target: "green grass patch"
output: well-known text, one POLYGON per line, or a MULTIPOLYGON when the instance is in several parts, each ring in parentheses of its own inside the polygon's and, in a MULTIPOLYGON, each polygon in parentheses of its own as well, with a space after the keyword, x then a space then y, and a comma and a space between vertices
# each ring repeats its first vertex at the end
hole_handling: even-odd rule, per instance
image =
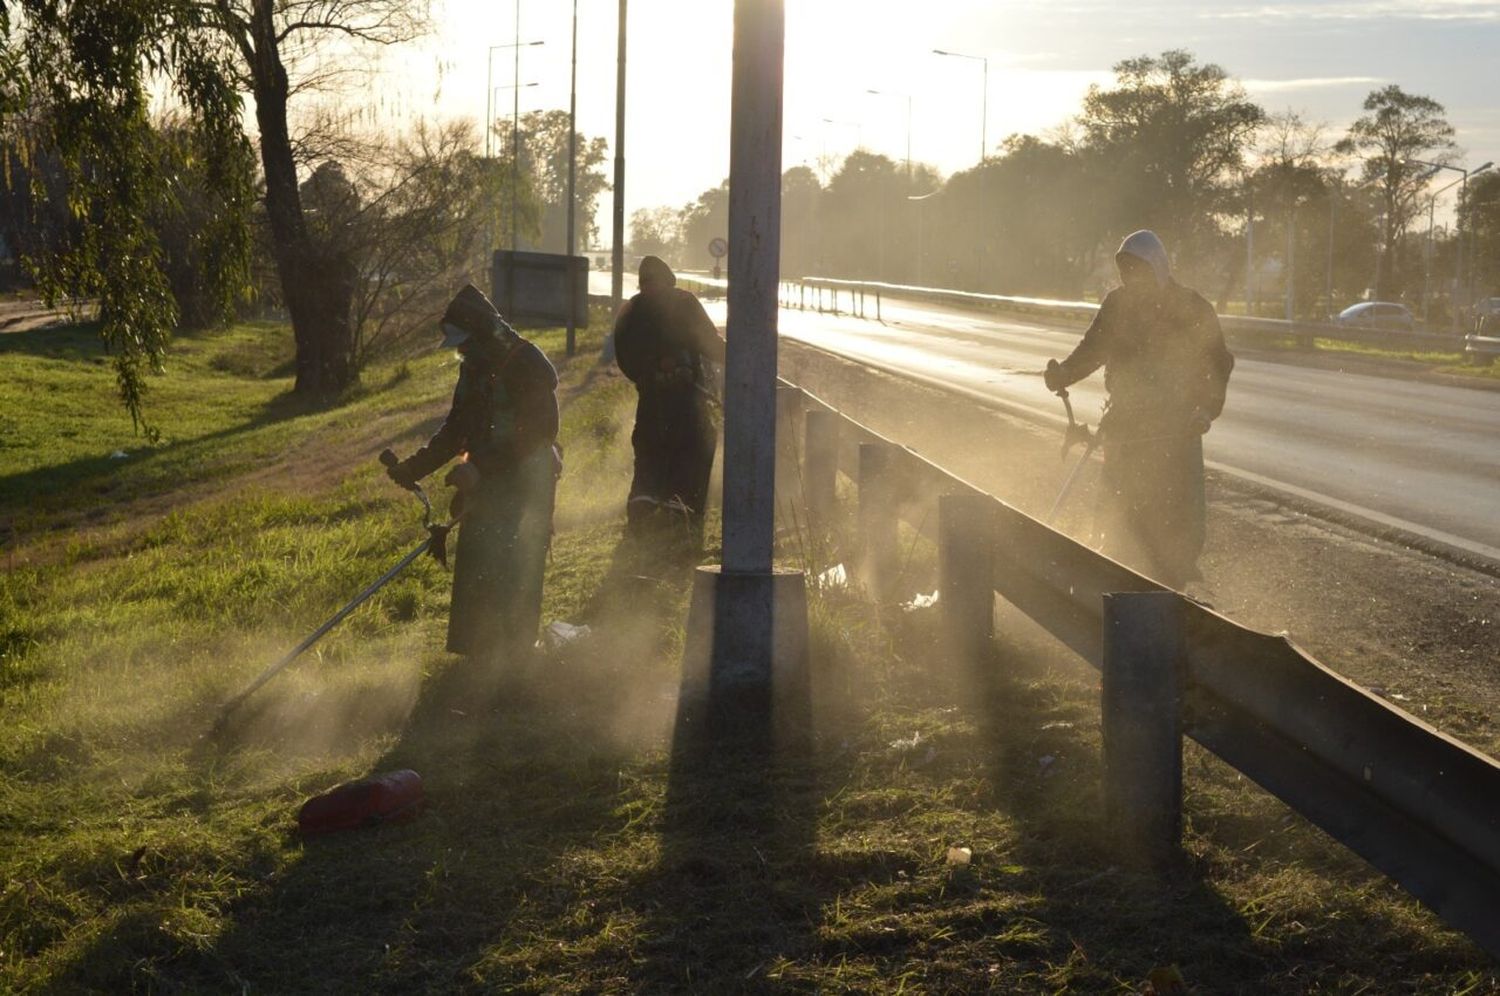
MULTIPOLYGON (((592 634, 521 667, 487 672, 442 652, 449 576, 423 559, 248 703, 223 739, 204 739, 218 704, 421 539, 416 503, 386 483, 372 456, 391 439, 409 445, 445 408, 455 368, 436 353, 367 377, 368 389, 336 408, 265 417, 263 406, 285 393, 284 330, 250 327, 184 344, 153 402, 176 434, 154 453, 119 468, 119 490, 105 496, 80 487, 52 498, 15 547, 0 586, 0 991, 995 992, 1131 991, 1155 968, 1176 964, 1197 992, 1493 992, 1498 980, 1482 957, 1380 877, 1202 751, 1187 752, 1187 866, 1164 883, 1122 867, 1100 816, 1097 679, 1043 643, 1012 636, 976 667, 949 658, 937 614, 879 607, 843 590, 811 598, 814 733, 809 750, 768 758, 741 750, 695 751, 673 726, 692 557, 620 539, 633 397, 629 384, 596 368, 598 328, 571 362, 561 358, 561 332, 539 334, 562 371, 566 459, 543 618, 590 624, 592 634), (432 804, 415 822, 303 841, 292 829, 301 800, 346 778, 405 766, 422 772, 432 804), (967 868, 948 863, 953 845, 972 848, 967 868)), ((77 431, 61 451, 6 452, 5 481, 47 471, 71 481, 120 420, 81 333, 76 354, 26 358, 39 395, 52 377, 98 399, 68 416, 77 431)), ((932 548, 903 532, 903 563, 912 589, 934 587, 932 548)), ((787 561, 821 570, 836 548, 793 530, 787 561)), ((35 438, 48 438, 46 412, 26 411, 35 438)))

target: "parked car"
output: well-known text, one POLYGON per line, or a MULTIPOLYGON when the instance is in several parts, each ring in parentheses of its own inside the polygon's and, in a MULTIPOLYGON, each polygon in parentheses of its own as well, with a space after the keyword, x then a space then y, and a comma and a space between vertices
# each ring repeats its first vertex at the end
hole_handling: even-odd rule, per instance
POLYGON ((1397 303, 1381 302, 1361 302, 1345 309, 1335 318, 1334 323, 1343 326, 1390 330, 1412 331, 1415 327, 1415 318, 1406 306, 1397 303))
POLYGON ((1500 335, 1500 297, 1493 296, 1479 299, 1475 304, 1473 310, 1473 332, 1478 335, 1491 336, 1500 335))

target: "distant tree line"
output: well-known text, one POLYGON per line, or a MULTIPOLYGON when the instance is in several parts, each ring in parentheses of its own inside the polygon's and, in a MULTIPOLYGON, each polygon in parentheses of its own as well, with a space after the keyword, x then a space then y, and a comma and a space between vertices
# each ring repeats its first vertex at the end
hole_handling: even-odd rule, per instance
MULTIPOLYGON (((944 178, 926 164, 910 167, 861 148, 844 159, 824 182, 806 165, 783 174, 783 274, 823 275, 1036 296, 1097 297, 1112 282, 1112 252, 1125 233, 1151 227, 1166 240, 1181 277, 1227 309, 1248 300, 1262 314, 1322 317, 1362 298, 1405 301, 1434 321, 1445 320, 1452 302, 1456 239, 1448 229, 1429 239, 1426 226, 1435 176, 1412 160, 1447 163, 1457 154, 1441 104, 1392 85, 1372 91, 1346 135, 1335 137, 1292 112, 1267 114, 1224 69, 1177 50, 1118 62, 1112 85, 1090 87, 1076 116, 1048 136, 1013 135, 981 163, 944 178)), ((640 210, 632 218, 633 250, 657 253, 684 267, 707 268, 709 238, 727 235, 727 184, 707 191, 686 207, 640 210)), ((1461 210, 1478 293, 1493 293, 1500 270, 1500 179, 1483 173, 1470 185, 1461 210)))

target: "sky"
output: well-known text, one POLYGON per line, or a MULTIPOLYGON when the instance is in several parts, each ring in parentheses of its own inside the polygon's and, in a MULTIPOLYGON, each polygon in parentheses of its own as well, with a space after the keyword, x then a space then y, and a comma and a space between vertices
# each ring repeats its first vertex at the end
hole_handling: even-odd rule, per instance
MULTIPOLYGON (((787 0, 783 159, 787 166, 841 156, 859 146, 901 160, 910 141, 912 159, 932 164, 945 175, 976 162, 984 139, 992 153, 1010 133, 1044 133, 1073 115, 1090 83, 1109 83, 1112 65, 1122 59, 1179 47, 1226 68, 1270 113, 1295 109, 1337 138, 1357 115, 1368 91, 1391 82, 1444 103, 1469 167, 1500 156, 1500 0, 1133 0, 922 0, 787 0), (932 49, 943 49, 979 58, 937 56, 932 49)), ((685 205, 728 175, 732 0, 629 0, 626 102, 626 209, 685 205)), ((500 116, 511 113, 517 69, 510 44, 516 39, 516 0, 434 0, 432 32, 420 42, 387 52, 366 86, 382 127, 399 127, 412 116, 485 118, 488 81, 500 116)), ((572 4, 565 0, 520 0, 520 39, 544 43, 520 49, 520 111, 568 107, 572 4)), ((609 139, 613 153, 618 0, 578 0, 578 130, 609 139)), ((599 215, 603 239, 608 239, 608 198, 599 215)))

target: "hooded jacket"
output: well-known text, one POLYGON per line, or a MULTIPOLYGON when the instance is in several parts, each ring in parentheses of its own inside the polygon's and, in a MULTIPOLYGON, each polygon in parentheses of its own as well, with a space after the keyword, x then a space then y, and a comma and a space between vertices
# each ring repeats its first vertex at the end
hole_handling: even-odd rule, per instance
POLYGON ((1211 419, 1222 412, 1228 380, 1234 364, 1212 305, 1197 292, 1182 286, 1172 276, 1165 246, 1153 232, 1142 230, 1125 237, 1116 256, 1132 256, 1147 263, 1156 277, 1156 286, 1120 287, 1108 293, 1079 345, 1061 364, 1063 385, 1081 380, 1103 365, 1111 409, 1116 418, 1137 414, 1156 414, 1172 420, 1199 412, 1211 419))
POLYGON ((679 389, 691 392, 703 379, 702 359, 723 360, 724 345, 700 302, 692 293, 676 287, 675 275, 664 261, 649 255, 640 264, 639 275, 642 289, 622 307, 614 326, 616 360, 622 372, 644 392, 679 389))
POLYGON ((550 447, 558 435, 557 375, 545 353, 514 331, 482 293, 470 284, 450 304, 443 321, 469 332, 450 411, 428 443, 403 462, 402 469, 413 481, 426 476, 465 451, 476 468, 486 477, 505 474, 543 447, 550 447))

